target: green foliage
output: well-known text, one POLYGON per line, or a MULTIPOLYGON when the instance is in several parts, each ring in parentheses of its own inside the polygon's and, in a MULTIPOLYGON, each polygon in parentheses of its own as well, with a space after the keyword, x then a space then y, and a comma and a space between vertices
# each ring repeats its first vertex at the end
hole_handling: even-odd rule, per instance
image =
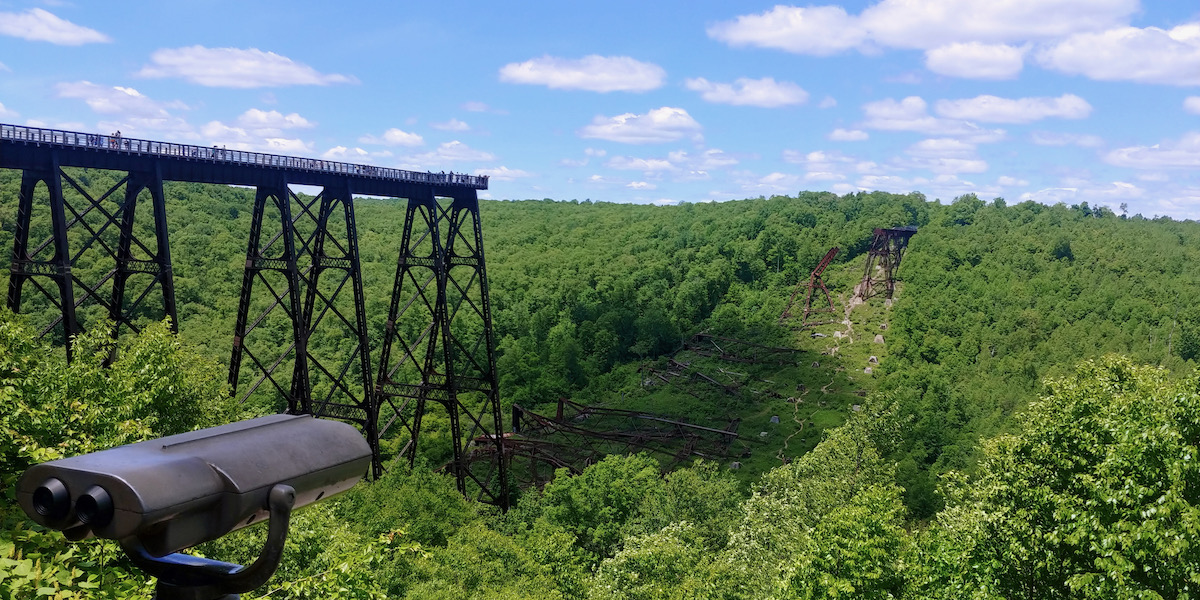
POLYGON ((637 516, 639 507, 645 498, 661 494, 664 486, 658 462, 644 455, 625 456, 609 456, 572 478, 563 470, 544 488, 541 503, 541 516, 549 525, 560 528, 574 535, 579 546, 598 557, 611 556, 618 546, 629 523, 637 516))
MULTIPOLYGON (((502 398, 536 410, 560 396, 701 420, 744 417, 743 431, 789 435, 767 418, 782 413, 796 424, 787 454, 755 445, 737 476, 708 461, 662 476, 656 459, 610 456, 572 478, 563 473, 502 517, 462 499, 451 480, 426 466, 445 462, 447 450, 426 446, 416 469, 395 464, 383 479, 296 514, 283 568, 259 594, 273 598, 886 598, 1197 597, 1197 376, 1178 381, 1200 355, 1200 301, 1189 288, 1200 279, 1200 231, 1196 223, 1118 217, 1102 207, 1004 203, 964 195, 945 206, 913 195, 804 193, 786 197, 676 207, 488 201, 482 203, 502 398), (681 340, 700 330, 797 347, 799 336, 776 322, 789 294, 831 245, 843 249, 825 276, 837 296, 857 283, 871 228, 920 225, 904 259, 893 309, 874 299, 847 316, 859 341, 804 342, 821 366, 738 367, 739 385, 772 383, 742 394, 646 387, 636 369, 678 349, 681 340), (873 376, 854 377, 870 354, 882 359, 873 376), (886 347, 860 343, 886 323, 886 347), (859 401, 852 390, 870 391, 878 374, 884 393, 859 401), (852 401, 868 409, 840 426, 852 401), (767 391, 804 401, 764 400, 767 391), (1131 357, 1083 362, 1113 352, 1131 357)), ((76 363, 68 365, 11 315, 0 313, 0 484, 0 597, 144 597, 148 586, 109 543, 64 544, 59 534, 29 527, 12 503, 11 483, 31 463, 236 419, 222 392, 223 369, 198 355, 224 359, 242 275, 250 200, 246 190, 184 184, 167 186, 177 293, 185 348, 146 310, 144 334, 124 337, 110 369, 101 365, 112 353, 101 314, 86 308, 76 363)), ((402 203, 364 198, 356 202, 371 341, 377 348, 395 265, 395 234, 405 218, 402 203)), ((256 556, 265 530, 252 527, 201 548, 214 558, 245 562, 256 556)), ((268 318, 255 330, 262 343, 286 347, 291 324, 268 318)), ((310 342, 324 356, 347 357, 354 344, 324 332, 310 342)), ((12 195, 0 195, 0 247, 11 247, 12 195)), ((448 436, 448 418, 431 413, 423 424, 427 442, 448 436)), ((84 172, 77 179, 97 189, 114 183, 110 173, 84 172)), ((85 257, 76 268, 84 279, 105 273, 102 262, 85 257)), ((250 401, 254 413, 278 410, 278 399, 265 394, 250 401)), ((35 302, 22 307, 36 323, 54 307, 35 302)), ((0 188, 12 189, 16 178, 0 172, 0 188)))
POLYGON ((912 426, 894 459, 901 464, 907 505, 917 518, 930 518, 942 505, 933 492, 938 474, 949 470, 972 471, 981 456, 977 440, 1021 429, 1012 417, 1040 394, 1042 378, 1066 374, 1077 362, 1115 352, 1180 373, 1195 342, 1190 316, 1200 309, 1200 298, 1190 289, 1200 277, 1200 226, 1192 222, 1121 220, 1111 213, 1082 206, 1046 206, 1030 202, 1009 206, 985 205, 960 199, 913 237, 900 269, 902 284, 889 324, 887 373, 879 387, 895 397, 912 426))
POLYGON ((698 595, 704 584, 696 578, 697 568, 706 558, 704 542, 688 522, 679 522, 667 526, 657 532, 628 538, 622 550, 602 563, 591 583, 589 598, 609 600, 668 600, 703 597, 698 595))
POLYGON ((478 505, 468 502, 457 489, 453 476, 433 472, 427 465, 419 464, 413 467, 402 461, 395 461, 383 477, 369 484, 361 484, 346 494, 338 503, 338 514, 364 535, 370 537, 386 534, 398 526, 404 526, 408 539, 425 546, 444 546, 461 527, 479 520, 478 505))
POLYGON ((825 515, 811 532, 811 544, 815 550, 802 556, 788 582, 787 596, 797 598, 867 598, 888 599, 902 596, 905 589, 906 570, 912 562, 914 550, 912 540, 902 527, 904 511, 899 487, 891 486, 873 486, 857 494, 848 502, 825 515))
MULTIPOLYGON (((363 535, 335 513, 334 500, 307 507, 293 514, 280 567, 264 587, 242 597, 290 598, 297 600, 381 600, 388 597, 384 583, 378 575, 399 564, 405 564, 422 553, 420 545, 410 541, 400 529, 378 536, 363 535)), ((228 535, 198 547, 198 554, 219 560, 241 564, 249 564, 256 560, 266 540, 267 526, 260 524, 228 535)))
POLYGON ((34 341, 37 337, 14 315, 0 308, 0 485, 4 486, 0 514, 0 598, 77 597, 112 598, 144 597, 148 592, 144 578, 132 569, 114 543, 95 540, 76 544, 66 543, 61 534, 30 525, 15 501, 14 486, 20 474, 32 464, 226 422, 232 414, 215 364, 179 344, 165 323, 152 325, 138 335, 124 339, 111 368, 102 366, 113 348, 103 327, 78 339, 76 360, 67 365, 61 353, 34 341))
POLYGON ((947 590, 978 589, 1005 598, 1194 598, 1200 590, 1200 496, 1197 492, 1200 470, 1196 460, 1200 430, 1200 378, 1196 375, 1173 383, 1161 369, 1136 365, 1127 358, 1108 357, 1082 363, 1073 375, 1050 381, 1048 395, 1031 406, 1021 435, 999 437, 986 447, 978 481, 959 493, 965 500, 942 514, 928 544, 929 588, 947 590))

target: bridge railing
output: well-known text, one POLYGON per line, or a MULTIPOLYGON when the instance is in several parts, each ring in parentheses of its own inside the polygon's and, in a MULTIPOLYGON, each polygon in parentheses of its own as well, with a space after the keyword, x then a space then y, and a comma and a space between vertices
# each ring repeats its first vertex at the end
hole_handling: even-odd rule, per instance
POLYGON ((455 173, 420 172, 327 160, 228 149, 139 139, 115 135, 94 134, 16 125, 0 124, 0 139, 78 147, 85 147, 149 155, 171 156, 180 158, 344 174, 409 182, 468 186, 479 189, 487 189, 489 177, 455 173))

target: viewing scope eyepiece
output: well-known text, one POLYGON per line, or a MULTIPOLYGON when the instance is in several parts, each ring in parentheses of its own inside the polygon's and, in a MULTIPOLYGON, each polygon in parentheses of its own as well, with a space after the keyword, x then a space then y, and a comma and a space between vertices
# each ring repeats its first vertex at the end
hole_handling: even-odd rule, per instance
POLYGON ((351 488, 366 472, 373 455, 365 439, 352 425, 302 415, 272 415, 35 465, 24 473, 17 486, 18 503, 36 523, 62 531, 72 541, 94 536, 138 545, 154 556, 165 556, 268 518, 269 493, 277 485, 293 487, 297 508, 351 488))

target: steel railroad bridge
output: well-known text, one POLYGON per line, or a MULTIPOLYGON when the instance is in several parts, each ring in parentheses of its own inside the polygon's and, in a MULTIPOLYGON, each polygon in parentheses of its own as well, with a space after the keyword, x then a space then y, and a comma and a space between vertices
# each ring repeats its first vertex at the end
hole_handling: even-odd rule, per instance
POLYGON ((341 162, 79 132, 0 124, 0 168, 22 170, 6 306, 15 312, 31 305, 52 316, 40 333, 63 342, 70 360, 74 337, 82 331, 78 312, 100 310, 113 324, 114 340, 123 326, 135 331, 149 312, 178 321, 163 181, 176 181, 253 187, 255 197, 229 365, 230 391, 243 402, 265 384, 286 402, 286 411, 345 420, 359 425, 374 451, 373 475, 381 475, 380 437, 401 436, 402 455, 413 461, 425 411, 443 409, 452 427, 452 464, 460 491, 487 502, 507 506, 508 469, 499 404, 493 333, 477 193, 488 186, 487 176, 420 172, 341 162), (407 200, 405 227, 397 236, 397 266, 382 344, 372 352, 367 324, 354 210, 355 194, 407 200), (97 193, 75 168, 112 170, 126 173, 115 186, 97 193), (336 352, 308 345, 312 337, 353 340, 353 350, 336 352), (497 460, 485 464, 470 460, 472 447, 487 443, 497 460), (291 185, 318 186, 316 197, 293 193, 291 185), (288 330, 286 339, 278 340, 278 329, 288 330))

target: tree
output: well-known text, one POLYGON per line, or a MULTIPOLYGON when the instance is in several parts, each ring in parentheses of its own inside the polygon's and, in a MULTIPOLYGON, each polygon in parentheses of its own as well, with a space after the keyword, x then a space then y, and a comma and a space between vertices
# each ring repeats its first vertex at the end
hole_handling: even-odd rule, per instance
POLYGON ((14 489, 18 476, 33 464, 227 422, 236 410, 227 399, 217 366, 178 342, 165 323, 153 324, 137 335, 124 338, 110 369, 103 366, 112 349, 107 328, 99 327, 77 339, 75 360, 68 365, 61 350, 48 347, 15 315, 0 308, 0 488, 0 598, 69 597, 121 598, 146 596, 148 580, 128 563, 114 542, 98 540, 70 543, 59 532, 31 526, 15 502, 14 489))
POLYGON ((1130 359, 1112 356, 1082 363, 1072 375, 1048 381, 1049 394, 1030 407, 1022 434, 999 437, 987 444, 979 478, 969 489, 954 494, 963 498, 939 517, 939 525, 925 549, 925 564, 945 575, 929 578, 925 589, 985 589, 1006 598, 1186 598, 1200 594, 1200 513, 1200 464, 1197 460, 1200 437, 1200 374, 1175 382, 1160 368, 1136 365, 1130 359), (952 555, 962 570, 944 571, 952 555))
POLYGON ((627 524, 637 516, 639 507, 647 497, 661 493, 663 484, 658 463, 650 457, 641 454, 630 456, 609 456, 584 470, 580 475, 572 477, 563 468, 558 471, 554 480, 546 485, 541 501, 542 519, 573 534, 580 546, 600 558, 611 556, 621 542, 627 524))

